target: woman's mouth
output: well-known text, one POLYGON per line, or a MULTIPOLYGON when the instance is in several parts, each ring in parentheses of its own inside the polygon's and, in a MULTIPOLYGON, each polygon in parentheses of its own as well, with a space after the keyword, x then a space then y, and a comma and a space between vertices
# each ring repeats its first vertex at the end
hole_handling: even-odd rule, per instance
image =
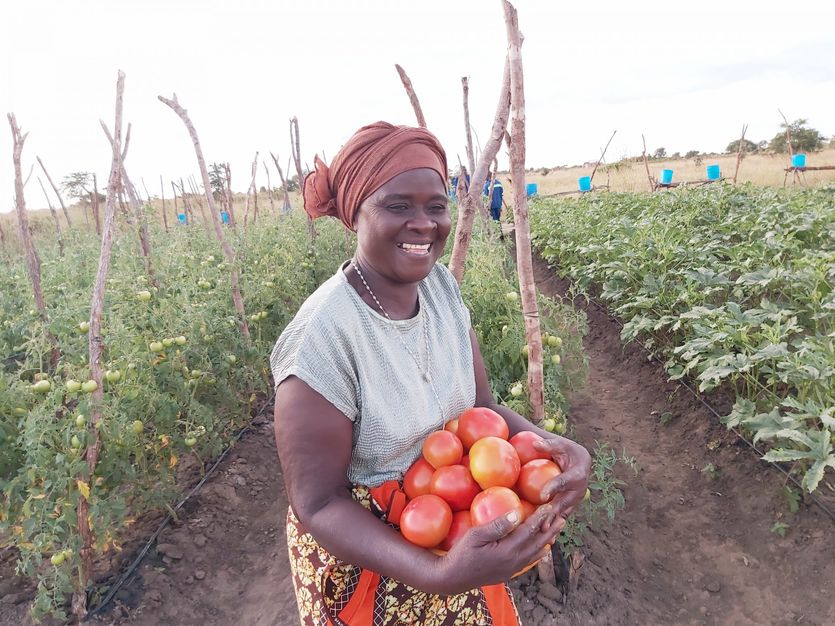
POLYGON ((430 243, 421 243, 423 244, 401 242, 396 244, 398 248, 399 248, 407 254, 414 256, 427 256, 431 250, 432 244, 430 243))

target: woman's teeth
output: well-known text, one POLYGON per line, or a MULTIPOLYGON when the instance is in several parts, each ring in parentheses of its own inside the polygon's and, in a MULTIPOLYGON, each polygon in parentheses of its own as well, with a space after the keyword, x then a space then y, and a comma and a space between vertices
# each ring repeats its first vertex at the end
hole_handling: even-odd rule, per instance
POLYGON ((399 243, 398 246, 407 253, 412 254, 418 255, 427 254, 432 244, 421 244, 399 243))

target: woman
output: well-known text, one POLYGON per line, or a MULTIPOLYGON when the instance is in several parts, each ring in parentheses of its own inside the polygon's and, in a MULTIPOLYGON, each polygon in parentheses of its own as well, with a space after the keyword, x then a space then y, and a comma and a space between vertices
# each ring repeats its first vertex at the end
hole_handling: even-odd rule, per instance
POLYGON ((437 263, 451 228, 446 191, 447 159, 437 139, 428 130, 377 123, 361 128, 338 153, 329 168, 319 160, 304 184, 304 208, 313 217, 333 215, 358 234, 356 253, 304 303, 275 346, 270 360, 276 384, 275 431, 290 505, 287 528, 288 546, 302 624, 388 625, 519 624, 506 579, 548 551, 568 515, 584 496, 591 457, 582 446, 540 430, 515 412, 495 404, 469 315, 450 271, 437 263), (425 437, 471 406, 488 406, 505 417, 511 434, 530 429, 547 439, 544 445, 565 471, 546 488, 554 499, 522 523, 515 517, 503 517, 486 526, 474 528, 443 557, 408 543, 388 522, 396 522, 405 499, 396 482, 419 456, 425 437))

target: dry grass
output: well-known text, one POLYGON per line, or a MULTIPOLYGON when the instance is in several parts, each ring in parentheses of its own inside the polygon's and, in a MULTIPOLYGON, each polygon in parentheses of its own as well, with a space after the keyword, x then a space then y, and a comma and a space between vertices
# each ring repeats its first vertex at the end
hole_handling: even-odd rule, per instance
MULTIPOLYGON (((732 179, 736 164, 736 155, 702 156, 702 163, 697 165, 695 159, 681 159, 649 160, 650 173, 656 178, 660 176, 660 170, 668 168, 674 170, 674 182, 702 180, 706 177, 705 167, 710 164, 720 164, 722 176, 732 179)), ((608 185, 612 191, 650 191, 644 163, 633 159, 607 165, 601 165, 594 177, 594 185, 608 185)), ((738 182, 749 182, 761 186, 782 186, 787 162, 787 155, 752 154, 745 157, 740 165, 738 182)), ((591 166, 551 170, 546 176, 534 171, 528 174, 527 181, 538 183, 539 194, 544 195, 577 190, 579 177, 591 175, 591 166)), ((807 165, 835 165, 835 147, 807 156, 807 165)), ((805 173, 806 182, 810 187, 835 181, 835 170, 805 173)), ((787 184, 793 184, 790 176, 787 184)))

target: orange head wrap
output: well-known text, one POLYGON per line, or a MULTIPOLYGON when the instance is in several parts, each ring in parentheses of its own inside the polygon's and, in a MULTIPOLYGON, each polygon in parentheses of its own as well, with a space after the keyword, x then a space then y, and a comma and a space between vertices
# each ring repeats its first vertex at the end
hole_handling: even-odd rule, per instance
POLYGON ((304 208, 313 219, 327 215, 337 217, 353 232, 355 214, 362 203, 384 184, 401 173, 418 168, 430 168, 437 172, 446 187, 447 171, 446 155, 438 139, 430 132, 424 128, 397 126, 381 121, 360 128, 339 151, 329 167, 316 156, 314 170, 305 177, 303 189, 304 208))

